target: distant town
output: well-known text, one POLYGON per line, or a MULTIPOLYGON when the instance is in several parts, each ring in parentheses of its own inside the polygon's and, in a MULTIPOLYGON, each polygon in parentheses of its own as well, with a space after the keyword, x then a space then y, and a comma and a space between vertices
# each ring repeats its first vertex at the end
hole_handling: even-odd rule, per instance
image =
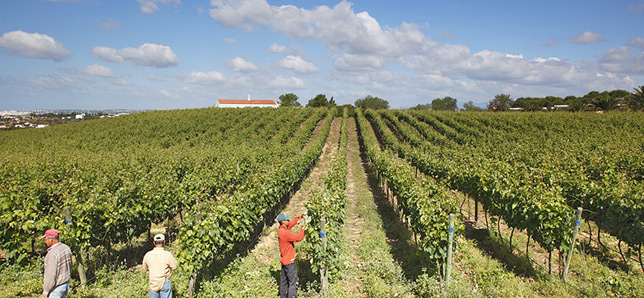
POLYGON ((77 122, 94 119, 114 117, 146 111, 147 110, 132 110, 119 109, 115 110, 43 110, 21 111, 10 110, 0 111, 0 130, 6 130, 30 128, 43 128, 54 125, 77 122))

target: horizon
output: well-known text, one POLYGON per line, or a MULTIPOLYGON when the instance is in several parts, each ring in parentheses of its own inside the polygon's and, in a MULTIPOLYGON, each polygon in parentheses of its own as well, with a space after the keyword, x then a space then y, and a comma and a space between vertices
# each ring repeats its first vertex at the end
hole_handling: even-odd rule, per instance
POLYGON ((83 0, 6 0, 0 4, 0 110, 108 110, 112 109, 157 110, 213 107, 220 98, 244 98, 250 93, 255 98, 278 100, 281 94, 295 93, 303 106, 318 93, 335 98, 338 105, 353 104, 355 100, 370 95, 386 99, 393 109, 408 108, 447 96, 457 99, 460 107, 469 100, 481 108, 497 94, 509 94, 513 97, 582 96, 592 91, 631 90, 644 83, 644 6, 644 1, 581 1, 525 3, 506 1, 490 3, 468 0, 447 3, 420 1, 341 1, 191 0, 141 0, 119 1, 83 0))

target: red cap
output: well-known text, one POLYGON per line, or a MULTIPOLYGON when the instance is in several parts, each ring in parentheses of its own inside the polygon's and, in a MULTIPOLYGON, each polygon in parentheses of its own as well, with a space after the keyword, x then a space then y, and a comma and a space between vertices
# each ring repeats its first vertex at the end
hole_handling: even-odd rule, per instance
POLYGON ((55 229, 50 229, 45 232, 45 234, 40 238, 44 238, 49 236, 58 237, 59 235, 58 231, 55 229))

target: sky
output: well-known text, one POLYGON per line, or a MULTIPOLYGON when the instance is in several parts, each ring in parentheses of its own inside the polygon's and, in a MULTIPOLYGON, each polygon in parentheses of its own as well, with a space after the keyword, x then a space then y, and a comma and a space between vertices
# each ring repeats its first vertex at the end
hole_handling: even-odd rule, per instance
POLYGON ((497 94, 509 94, 513 97, 582 96, 591 91, 622 89, 630 91, 644 82, 644 1, 567 0, 563 1, 488 1, 358 0, 354 1, 186 0, 1 0, 0 5, 0 110, 67 109, 185 109, 214 106, 217 99, 277 99, 282 94, 295 93, 303 105, 318 94, 323 94, 341 104, 353 104, 355 100, 370 95, 388 100, 392 108, 406 108, 448 96, 455 97, 460 105, 470 101, 482 107, 497 94))

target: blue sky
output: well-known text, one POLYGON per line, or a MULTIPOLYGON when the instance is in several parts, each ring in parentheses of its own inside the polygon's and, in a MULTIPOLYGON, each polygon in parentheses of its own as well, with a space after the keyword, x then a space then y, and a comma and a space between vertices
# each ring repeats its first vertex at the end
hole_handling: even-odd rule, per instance
POLYGON ((303 104, 320 92, 342 104, 370 95, 387 99, 395 109, 431 102, 436 97, 453 96, 461 105, 470 100, 481 107, 497 94, 506 93, 513 97, 582 95, 594 90, 631 89, 644 83, 644 1, 370 1, 164 0, 2 0, 0 4, 0 110, 19 109, 103 109, 114 108, 171 109, 213 106, 217 98, 277 99, 281 94, 295 93, 303 104))

